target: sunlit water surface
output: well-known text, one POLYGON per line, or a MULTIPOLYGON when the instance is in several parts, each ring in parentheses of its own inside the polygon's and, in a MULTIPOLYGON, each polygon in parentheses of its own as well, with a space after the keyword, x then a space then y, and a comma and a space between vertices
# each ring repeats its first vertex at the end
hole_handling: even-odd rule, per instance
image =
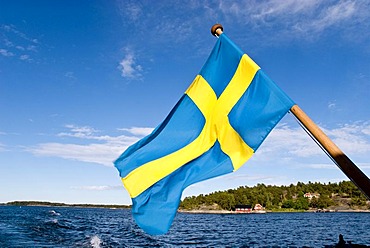
POLYGON ((370 245, 370 213, 277 213, 234 215, 208 214, 190 214, 178 213, 168 234, 159 236, 151 236, 143 232, 133 221, 130 210, 112 209, 78 208, 50 207, 24 207, 0 206, 0 247, 138 247, 290 247, 325 247, 334 246, 338 241, 338 235, 343 234, 344 238, 358 244, 370 245))

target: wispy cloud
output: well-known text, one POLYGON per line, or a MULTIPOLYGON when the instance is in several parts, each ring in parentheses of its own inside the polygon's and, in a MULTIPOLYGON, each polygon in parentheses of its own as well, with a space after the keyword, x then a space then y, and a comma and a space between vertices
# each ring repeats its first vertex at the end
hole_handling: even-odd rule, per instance
POLYGON ((21 59, 19 60, 28 61, 32 61, 32 58, 31 60, 30 55, 24 54, 19 57, 21 59))
MULTIPOLYGON (((276 158, 288 160, 296 158, 304 158, 322 156, 323 152, 307 134, 300 127, 296 128, 292 128, 288 125, 282 124, 274 129, 266 140, 262 145, 260 150, 256 154, 257 159, 264 160, 274 159, 276 158)), ((322 129, 344 152, 353 155, 363 155, 370 152, 370 137, 369 133, 370 125, 368 122, 356 122, 358 123, 344 125, 338 128, 331 129, 323 128, 322 129)))
POLYGON ((68 130, 68 132, 63 132, 58 134, 58 136, 67 136, 72 137, 83 138, 96 139, 96 136, 93 135, 99 131, 94 129, 94 128, 87 126, 78 126, 71 124, 69 124, 65 126, 68 130))
POLYGON ((337 128, 330 130, 325 130, 326 133, 332 137, 334 142, 340 147, 344 150, 350 153, 356 154, 361 153, 361 154, 370 153, 370 144, 369 140, 370 136, 369 132, 370 126, 370 122, 356 122, 358 123, 344 125, 339 128, 337 128))
POLYGON ((118 6, 120 13, 125 17, 123 18, 127 18, 131 21, 135 22, 140 18, 143 13, 142 7, 139 1, 127 1, 123 2, 118 0, 117 5, 118 6))
POLYGON ((334 110, 337 108, 337 105, 335 101, 333 102, 329 102, 328 105, 328 109, 333 111, 334 110))
POLYGON ((76 78, 74 74, 74 72, 69 71, 67 72, 63 75, 67 78, 75 80, 76 78))
POLYGON ((99 164, 107 166, 113 166, 113 161, 130 145, 139 140, 139 137, 132 135, 128 136, 124 135, 115 136, 103 135, 97 135, 99 131, 88 126, 78 126, 70 124, 71 125, 66 125, 67 131, 59 133, 55 136, 62 138, 67 138, 78 139, 74 142, 63 143, 61 142, 53 142, 43 143, 30 147, 26 148, 26 151, 30 152, 37 156, 59 157, 65 159, 99 164))
POLYGON ((361 132, 369 136, 370 136, 370 125, 369 125, 366 127, 362 128, 361 132))
MULTIPOLYGON (((129 134, 116 136, 108 135, 98 135, 102 132, 88 126, 65 125, 67 131, 59 133, 55 136, 62 138, 77 139, 73 142, 70 141, 66 143, 58 142, 41 143, 26 150, 38 156, 47 156, 58 157, 71 160, 101 164, 107 166, 112 166, 112 162, 129 146, 151 132, 153 128, 145 128, 135 127, 118 129, 129 134)), ((255 161, 265 162, 278 160, 282 162, 296 162, 298 165, 301 158, 318 158, 324 156, 323 152, 309 137, 300 127, 291 127, 286 124, 281 124, 275 128, 254 156, 255 161)), ((370 153, 370 122, 355 122, 357 123, 344 125, 340 127, 332 129, 323 129, 340 148, 351 156, 359 156, 370 153)), ((309 159, 306 165, 312 168, 330 168, 332 167, 322 163, 313 163, 309 159)))
POLYGON ((119 63, 118 69, 122 72, 121 73, 122 77, 130 79, 141 79, 142 77, 142 73, 143 69, 142 66, 137 63, 137 59, 134 54, 133 50, 127 49, 126 47, 125 52, 126 53, 124 57, 119 63))
POLYGON ((302 0, 291 0, 281 1, 272 0, 268 1, 255 1, 248 5, 245 0, 242 4, 244 8, 240 8, 237 3, 234 3, 229 9, 226 2, 222 6, 225 12, 229 11, 238 15, 242 15, 246 18, 249 13, 251 19, 260 21, 264 23, 270 22, 272 19, 270 18, 281 18, 285 20, 289 19, 296 15, 303 15, 311 13, 318 5, 319 1, 315 0, 308 1, 302 0), (246 5, 248 11, 244 12, 246 5))
MULTIPOLYGON (((4 144, 0 143, 0 152, 5 151, 7 151, 7 149, 6 149, 4 144)), ((1 134, 1 133, 0 132, 0 134, 1 134)))
POLYGON ((26 50, 30 51, 37 52, 37 46, 33 45, 28 45, 26 50))
POLYGON ((37 51, 37 47, 39 43, 38 39, 32 37, 21 31, 14 25, 8 25, 2 24, 0 26, 0 30, 3 37, 0 41, 7 49, 4 48, 0 49, 0 55, 7 57, 13 57, 18 58, 22 61, 26 61, 30 62, 33 61, 30 54, 25 54, 26 51, 35 53, 37 51))
POLYGON ((294 157, 306 157, 315 156, 323 152, 317 146, 309 137, 301 127, 293 128, 289 126, 284 124, 277 127, 273 130, 265 141, 262 145, 260 150, 256 154, 257 159, 267 160, 274 159, 277 157, 288 160, 294 157))
POLYGON ((242 179, 246 181, 270 181, 276 179, 276 177, 273 177, 269 175, 250 175, 246 174, 230 173, 232 174, 228 174, 223 177, 226 180, 231 180, 242 179))
MULTIPOLYGON (((0 152, 5 151, 7 151, 5 144, 4 144, 0 142, 0 152)), ((7 135, 7 133, 0 131, 0 135, 7 135)))
POLYGON ((98 144, 93 144, 79 145, 75 144, 53 143, 43 143, 36 146, 26 149, 35 155, 39 156, 58 157, 65 159, 71 160, 91 163, 95 163, 107 166, 113 166, 112 162, 118 157, 121 152, 127 148, 127 146, 120 146, 116 144, 113 146, 108 143, 98 144))
POLYGON ((167 39, 175 39, 176 41, 183 40, 183 38, 191 36, 189 31, 193 25, 197 25, 200 21, 202 17, 195 15, 197 10, 203 10, 209 6, 207 2, 198 3, 195 1, 188 2, 185 6, 182 1, 175 0, 165 4, 152 4, 152 2, 148 1, 144 3, 139 1, 118 2, 118 8, 124 22, 127 23, 134 27, 133 31, 137 34, 141 34, 150 37, 155 40, 159 39, 156 34, 160 33, 162 37, 167 37, 167 39), (183 15, 188 15, 185 19, 183 15), (152 13, 157 13, 154 15, 150 14, 152 13), (136 21, 140 18, 140 22, 136 21), (170 15, 169 12, 173 12, 170 15))
POLYGON ((22 38, 22 39, 34 44, 38 44, 39 42, 38 40, 29 36, 17 29, 15 25, 8 25, 2 24, 0 27, 3 30, 9 33, 15 34, 18 37, 22 38))
POLYGON ((368 162, 366 163, 358 163, 358 166, 363 169, 370 169, 370 163, 368 162))
MULTIPOLYGON (((127 39, 129 44, 135 44, 139 40, 147 39, 147 43, 156 44, 167 43, 162 52, 171 51, 171 46, 176 47, 182 44, 191 43, 194 51, 194 46, 197 51, 194 55, 204 54, 206 46, 203 41, 205 36, 209 37, 209 33, 205 32, 205 24, 210 25, 220 22, 224 25, 226 32, 240 32, 236 38, 250 43, 254 41, 260 43, 262 37, 265 44, 286 44, 290 41, 298 40, 303 41, 311 41, 319 39, 327 34, 334 34, 350 42, 370 41, 366 31, 370 29, 370 2, 366 0, 349 0, 331 1, 309 0, 269 0, 265 1, 251 0, 243 0, 233 1, 225 0, 215 1, 211 0, 205 1, 188 1, 185 6, 180 0, 175 0, 164 4, 153 4, 149 1, 132 1, 118 2, 118 10, 122 17, 122 22, 127 27, 125 31, 131 34, 127 39), (233 30, 234 23, 242 24, 244 30, 233 30), (171 39, 171 43, 166 42, 171 39)), ((130 56, 125 60, 130 61, 130 56)), ((183 46, 185 51, 187 46, 183 46)))
POLYGON ((106 186, 74 186, 70 188, 73 189, 79 190, 96 191, 101 191, 118 190, 122 190, 123 187, 121 185, 113 186, 107 185, 109 186, 104 185, 106 186))
POLYGON ((1 55, 7 57, 11 57, 15 55, 11 52, 5 49, 0 49, 0 53, 1 55))
POLYGON ((367 1, 340 0, 342 1, 296 0, 291 0, 281 1, 277 0, 261 1, 255 1, 245 0, 236 2, 224 1, 220 1, 216 13, 221 13, 221 17, 231 22, 237 21, 244 23, 250 29, 254 31, 260 30, 265 33, 268 32, 275 42, 288 39, 297 38, 310 40, 318 37, 327 30, 334 27, 345 36, 349 33, 356 34, 356 36, 361 35, 366 38, 364 33, 358 34, 359 29, 368 31, 370 18, 370 3, 367 1), (234 18, 227 18, 231 16, 234 18))
POLYGON ((339 24, 346 20, 348 20, 352 18, 356 18, 356 12, 360 11, 360 5, 357 5, 355 1, 347 1, 339 1, 332 5, 328 6, 322 11, 316 20, 313 20, 310 25, 307 26, 314 31, 319 32, 331 26, 339 24))
MULTIPOLYGON (((138 137, 135 136, 141 136, 142 132, 141 130, 141 134, 137 134, 141 128, 128 128, 127 131, 129 131, 130 136, 120 135, 120 136, 98 135, 98 134, 102 132, 100 131, 88 126, 79 126, 71 124, 69 124, 64 127, 68 129, 67 132, 62 132, 57 134, 57 136, 62 137, 70 137, 82 139, 87 140, 95 140, 105 142, 112 144, 113 143, 122 145, 126 146, 131 144, 133 142, 137 141, 138 137)), ((146 129, 145 127, 144 130, 146 129)))
POLYGON ((145 136, 149 134, 154 130, 153 128, 143 127, 133 127, 129 128, 119 128, 118 130, 122 131, 126 131, 134 135, 139 136, 145 136))
POLYGON ((334 164, 317 164, 313 163, 311 164, 305 165, 305 167, 307 167, 317 169, 338 169, 338 167, 334 164))

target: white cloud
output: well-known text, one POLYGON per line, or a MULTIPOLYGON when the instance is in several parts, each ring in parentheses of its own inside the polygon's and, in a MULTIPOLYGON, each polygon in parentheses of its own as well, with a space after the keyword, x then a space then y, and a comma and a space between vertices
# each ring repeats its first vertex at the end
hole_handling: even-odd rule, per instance
POLYGON ((238 180, 253 181, 270 181, 276 179, 276 177, 273 177, 269 175, 259 175, 253 174, 255 175, 244 174, 232 173, 224 176, 222 177, 226 180, 235 180, 240 179, 238 180))
POLYGON ((134 55, 133 51, 126 49, 126 54, 124 58, 119 62, 119 64, 118 68, 121 72, 122 77, 133 79, 134 78, 140 79, 142 76, 141 72, 143 71, 142 66, 136 63, 137 58, 134 55))
POLYGON ((5 49, 0 49, 0 53, 2 56, 9 57, 13 56, 15 55, 11 52, 5 49))
MULTIPOLYGON (((274 0, 270 1, 258 2, 252 7, 254 8, 250 10, 254 12, 251 18, 264 20, 267 18, 271 18, 271 16, 278 16, 285 19, 290 16, 295 15, 300 15, 310 13, 317 5, 319 1, 315 0, 308 1, 304 0, 289 0, 283 1, 274 0)), ((235 6, 232 8, 235 9, 235 6)))
POLYGON ((14 47, 14 46, 13 42, 9 41, 8 39, 4 39, 4 42, 5 46, 10 47, 14 47))
POLYGON ((7 32, 14 34, 18 37, 19 37, 29 42, 34 44, 38 44, 40 42, 37 39, 29 37, 29 36, 17 29, 15 25, 4 25, 4 24, 0 26, 0 28, 7 32))
MULTIPOLYGON (((95 140, 105 142, 112 144, 118 144, 126 146, 135 142, 139 139, 138 138, 134 136, 127 136, 123 135, 117 136, 99 135, 95 135, 101 131, 99 131, 91 127, 87 126, 78 126, 70 124, 65 126, 69 131, 70 132, 66 132, 58 133, 57 136, 62 137, 70 137, 88 140, 95 140)), ((130 129, 126 129, 129 130, 140 130, 140 128, 132 128, 130 129)), ((130 133, 138 136, 142 135, 138 135, 133 132, 130 133)), ((135 132, 138 133, 139 131, 135 132)))
POLYGON ((370 124, 366 122, 358 122, 360 123, 348 124, 343 126, 332 130, 325 130, 325 131, 341 149, 352 154, 361 154, 370 153, 370 147, 369 136, 367 133, 370 128, 370 124))
POLYGON ((370 125, 368 125, 368 126, 363 128, 361 131, 363 133, 370 136, 370 125))
POLYGON ((94 137, 92 136, 95 132, 96 134, 98 131, 88 126, 76 126, 72 124, 68 124, 68 125, 64 126, 69 129, 70 132, 67 132, 59 133, 58 136, 65 136, 81 138, 85 138, 94 137))
POLYGON ((358 166, 363 169, 370 169, 370 163, 368 162, 366 163, 358 163, 358 166))
POLYGON ((336 103, 334 102, 329 102, 328 105, 328 109, 332 110, 336 109, 336 103))
MULTIPOLYGON (((2 143, 0 141, 0 152, 7 151, 6 146, 2 143)), ((7 135, 7 133, 0 131, 0 135, 7 135)))
MULTIPOLYGON (((7 151, 4 144, 0 143, 0 152, 5 151, 7 151)), ((1 133, 0 132, 0 134, 1 134, 1 133)))
POLYGON ((347 19, 349 19, 353 17, 356 13, 358 11, 358 7, 354 1, 339 1, 334 5, 330 6, 322 11, 318 18, 311 23, 311 29, 318 32, 323 30, 333 25, 334 25, 338 24, 347 19))
MULTIPOLYGON (((122 135, 117 136, 101 135, 96 135, 101 132, 89 126, 66 125, 68 131, 60 133, 56 137, 65 138, 79 139, 74 142, 63 143, 53 142, 39 144, 26 150, 38 156, 50 156, 79 161, 96 163, 112 167, 112 163, 127 147, 136 142, 145 135, 149 134, 154 129, 135 127, 118 129, 129 132, 130 136, 122 135)), ((315 164, 314 159, 319 159, 325 155, 324 153, 306 133, 299 127, 292 128, 286 124, 280 124, 273 130, 257 152, 253 159, 256 162, 272 162, 277 160, 281 163, 297 164, 301 164, 304 157, 305 165, 312 168, 327 168, 332 167, 320 162, 315 164)), ((326 134, 349 156, 365 155, 370 153, 370 139, 369 134, 370 126, 369 122, 356 122, 358 123, 344 125, 338 128, 330 129, 323 129, 326 134)))
MULTIPOLYGON (((240 30, 233 30, 233 26, 238 23, 244 26, 237 38, 242 40, 242 42, 263 39, 264 44, 280 44, 295 39, 311 41, 320 38, 328 30, 333 30, 337 35, 348 39, 352 42, 363 40, 368 41, 367 31, 370 21, 370 2, 365 0, 352 1, 348 0, 336 1, 304 0, 268 0, 264 1, 248 0, 229 1, 224 0, 216 1, 188 1, 185 6, 180 0, 175 0, 165 5, 153 5, 148 2, 128 1, 117 3, 119 12, 122 17, 123 24, 128 27, 124 30, 132 35, 127 36, 128 44, 135 44, 140 40, 150 37, 147 41, 152 44, 161 44, 171 39, 171 43, 166 42, 166 48, 163 52, 171 51, 172 43, 174 47, 184 43, 190 43, 198 49, 197 55, 205 53, 204 35, 210 35, 202 30, 210 30, 204 27, 205 22, 210 25, 220 21, 224 26, 226 31, 236 32, 240 30), (156 13, 155 16, 149 13, 156 13), (355 34, 356 39, 352 38, 355 34)), ((135 67, 138 63, 135 59, 135 53, 124 57, 119 66, 123 77, 133 78, 131 72, 137 71, 141 75, 141 70, 135 67)))
POLYGON ((26 61, 30 61, 31 60, 29 55, 23 54, 25 55, 21 55, 20 58, 19 56, 20 60, 26 61))
MULTIPOLYGON (((204 27, 204 23, 216 17, 210 13, 214 12, 212 8, 214 5, 207 2, 189 1, 185 4, 179 0, 175 0, 164 4, 151 4, 150 2, 130 1, 126 1, 118 4, 119 11, 122 17, 122 21, 126 28, 125 31, 131 33, 127 38, 130 44, 135 44, 144 39, 148 42, 146 43, 165 45, 162 52, 166 52, 176 48, 180 43, 193 44, 193 46, 204 46, 199 38, 199 34, 203 35, 203 32, 193 32, 204 27)), ((151 55, 146 52, 146 56, 151 55)))
POLYGON ((302 158, 319 155, 323 153, 318 146, 314 142, 305 132, 302 128, 298 127, 296 128, 292 128, 287 125, 280 125, 274 129, 270 134, 257 152, 257 159, 267 160, 271 158, 274 159, 277 157, 288 160, 297 156, 302 158))
POLYGON ((332 164, 309 164, 304 167, 307 167, 317 169, 338 169, 338 168, 334 163, 332 164))
POLYGON ((28 52, 29 51, 37 52, 37 47, 34 45, 28 45, 27 48, 28 52))
POLYGON ((132 144, 139 140, 139 137, 135 136, 131 136, 119 135, 121 136, 95 135, 99 132, 93 128, 86 126, 66 125, 66 127, 70 131, 57 134, 57 137, 68 138, 76 138, 83 144, 77 144, 77 142, 71 143, 60 143, 56 142, 42 143, 26 149, 27 151, 39 156, 57 157, 65 159, 99 164, 107 166, 112 166, 114 160, 118 158, 118 156, 132 144), (96 142, 91 142, 93 140, 96 142))
POLYGON ((126 18, 127 18, 132 21, 137 21, 142 14, 143 12, 142 7, 141 7, 139 2, 137 1, 130 2, 126 1, 118 1, 117 3, 121 14, 126 18))
POLYGON ((126 131, 134 135, 141 136, 145 136, 151 133, 154 129, 155 128, 139 127, 134 127, 130 128, 123 128, 117 129, 121 131, 126 131))
POLYGON ((93 144, 81 145, 73 144, 51 143, 43 143, 33 147, 26 149, 35 155, 42 156, 55 157, 59 157, 65 159, 86 162, 91 163, 95 163, 107 166, 112 166, 114 161, 128 146, 120 146, 116 144, 114 145, 108 143, 100 144, 93 144))
POLYGON ((25 48, 21 46, 16 46, 16 49, 23 51, 25 50, 25 48))
POLYGON ((76 79, 75 74, 74 76, 74 72, 69 71, 65 73, 64 76, 71 79, 76 79))
POLYGON ((1 34, 4 38, 0 41, 8 48, 6 49, 0 48, 0 55, 7 57, 12 57, 17 55, 18 58, 23 61, 33 61, 28 54, 18 54, 27 50, 28 51, 37 52, 37 45, 39 45, 39 41, 37 39, 33 38, 17 29, 15 25, 8 25, 2 24, 0 27, 1 34))
POLYGON ((277 38, 282 39, 297 37, 311 39, 316 37, 328 29, 334 27, 340 28, 339 32, 345 36, 349 32, 358 35, 359 29, 368 30, 370 18, 370 5, 369 1, 354 1, 350 0, 332 1, 306 0, 288 0, 282 1, 278 0, 258 1, 245 0, 236 2, 224 1, 220 2, 217 13, 222 13, 222 17, 232 22, 238 21, 246 24, 255 31, 262 30, 269 33, 275 43, 277 38), (227 17, 232 15, 232 19, 227 17))
POLYGON ((100 191, 117 190, 122 190, 123 188, 124 187, 120 185, 115 186, 111 186, 110 185, 106 186, 78 186, 72 187, 70 188, 80 190, 96 191, 100 191))
POLYGON ((245 0, 231 1, 227 0, 211 1, 188 1, 185 6, 180 0, 175 0, 165 5, 153 5, 148 2, 128 1, 116 3, 124 25, 128 27, 128 32, 136 34, 126 38, 135 45, 135 38, 142 39, 150 37, 148 42, 161 43, 169 38, 175 46, 181 43, 190 42, 199 46, 200 50, 205 48, 198 39, 205 33, 199 31, 204 29, 204 23, 213 24, 220 21, 225 26, 226 30, 231 30, 235 23, 242 24, 245 28, 238 37, 242 39, 259 39, 263 36, 264 43, 271 42, 279 44, 288 40, 296 39, 312 41, 318 38, 328 30, 333 30, 338 35, 357 42, 361 39, 368 41, 367 31, 370 27, 370 2, 366 0, 347 0, 331 1, 309 0, 267 0, 263 1, 253 0, 245 0))
MULTIPOLYGON (((284 124, 275 128, 270 134, 266 140, 257 152, 256 159, 263 160, 267 160, 276 158, 288 160, 296 158, 304 158, 320 156, 324 154, 322 150, 316 144, 300 127, 296 128, 292 128, 284 124)), ((327 129, 321 128, 331 139, 338 147, 346 153, 353 155, 365 155, 370 153, 370 138, 368 133, 370 129, 370 124, 367 122, 359 122, 357 123, 344 125, 338 128, 332 129, 327 129)))

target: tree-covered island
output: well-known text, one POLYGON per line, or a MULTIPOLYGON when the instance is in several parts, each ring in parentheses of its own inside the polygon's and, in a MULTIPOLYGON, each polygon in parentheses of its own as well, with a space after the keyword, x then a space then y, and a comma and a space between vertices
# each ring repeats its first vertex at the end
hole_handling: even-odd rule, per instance
MULTIPOLYGON (((299 181, 296 185, 292 184, 288 186, 276 186, 261 184, 252 187, 242 186, 236 189, 231 189, 223 191, 219 191, 205 195, 187 197, 182 200, 179 207, 179 211, 201 211, 205 212, 220 211, 234 211, 236 205, 247 205, 254 206, 261 203, 265 210, 275 212, 281 212, 302 211, 323 209, 335 211, 370 210, 370 203, 358 188, 351 181, 343 181, 338 183, 316 183, 309 182, 306 184, 299 181)), ((131 208, 131 205, 79 204, 72 204, 38 201, 15 201, 11 202, 0 204, 0 205, 15 206, 39 206, 62 207, 103 208, 115 208, 113 209, 131 208)))
POLYGON ((187 197, 180 203, 180 210, 224 210, 233 211, 237 205, 249 205, 253 206, 260 203, 266 210, 275 212, 279 211, 300 211, 324 209, 334 211, 357 210, 370 210, 370 203, 359 189, 351 181, 343 181, 338 183, 327 183, 329 184, 314 182, 316 183, 309 182, 306 184, 299 181, 296 185, 292 184, 288 186, 274 186, 262 184, 252 187, 242 186, 236 189, 231 189, 224 191, 220 191, 204 195, 187 197))

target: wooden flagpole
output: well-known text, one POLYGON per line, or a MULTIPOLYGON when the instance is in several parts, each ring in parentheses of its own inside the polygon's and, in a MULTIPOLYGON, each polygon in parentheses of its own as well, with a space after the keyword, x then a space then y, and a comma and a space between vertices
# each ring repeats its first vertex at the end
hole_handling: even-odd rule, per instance
MULTIPOLYGON (((291 112, 304 127, 307 131, 311 137, 313 137, 318 144, 333 161, 353 183, 370 199, 370 179, 348 158, 335 144, 305 113, 300 109, 298 105, 294 105, 290 110, 291 112)), ((215 36, 220 36, 223 32, 223 28, 221 24, 215 24, 211 29, 211 33, 215 36)))

